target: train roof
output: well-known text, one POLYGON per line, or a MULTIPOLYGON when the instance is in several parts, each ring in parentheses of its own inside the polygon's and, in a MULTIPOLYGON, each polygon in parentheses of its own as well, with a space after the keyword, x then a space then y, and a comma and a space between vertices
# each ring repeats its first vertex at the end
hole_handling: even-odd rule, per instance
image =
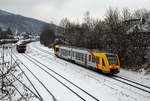
POLYGON ((109 53, 105 51, 101 51, 97 49, 91 49, 89 50, 93 52, 102 53, 109 54, 109 53))
POLYGON ((63 47, 72 48, 80 50, 84 50, 93 52, 100 53, 109 54, 113 54, 105 51, 103 51, 96 49, 89 49, 81 47, 72 46, 60 45, 59 44, 60 48, 62 46, 63 47))
POLYGON ((61 48, 61 46, 64 47, 77 49, 82 50, 88 50, 88 49, 80 47, 74 46, 69 46, 63 45, 59 45, 61 48))
POLYGON ((97 49, 91 49, 90 51, 98 53, 100 53, 108 55, 116 55, 114 53, 110 53, 105 51, 101 51, 97 49))

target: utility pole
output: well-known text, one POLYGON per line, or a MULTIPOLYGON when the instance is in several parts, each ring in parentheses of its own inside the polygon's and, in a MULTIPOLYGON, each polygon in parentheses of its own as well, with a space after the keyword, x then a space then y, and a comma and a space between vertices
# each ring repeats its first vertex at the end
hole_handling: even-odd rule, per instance
POLYGON ((12 44, 11 46, 11 67, 12 65, 12 44))
POLYGON ((1 47, 3 48, 2 61, 2 93, 3 93, 4 81, 4 74, 3 76, 4 68, 4 45, 1 47))

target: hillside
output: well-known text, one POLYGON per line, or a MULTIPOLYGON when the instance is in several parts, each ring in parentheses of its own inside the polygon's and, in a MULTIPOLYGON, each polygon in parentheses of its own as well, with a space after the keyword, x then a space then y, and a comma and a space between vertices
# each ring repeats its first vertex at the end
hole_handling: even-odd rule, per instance
MULTIPOLYGON (((43 26, 47 23, 36 19, 25 17, 21 15, 18 15, 11 13, 1 10, 0 11, 0 27, 6 29, 9 27, 14 33, 17 29, 19 33, 20 32, 27 32, 32 34, 33 35, 39 35, 43 27, 43 26)), ((55 31, 58 32, 59 28, 60 27, 53 24, 51 24, 55 31)))

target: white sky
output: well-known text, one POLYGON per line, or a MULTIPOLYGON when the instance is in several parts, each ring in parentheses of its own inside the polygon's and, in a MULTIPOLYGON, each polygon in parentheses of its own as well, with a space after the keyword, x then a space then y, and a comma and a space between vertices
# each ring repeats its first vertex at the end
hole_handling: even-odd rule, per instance
POLYGON ((109 7, 113 7, 117 8, 121 10, 121 9, 126 7, 132 10, 143 8, 149 9, 150 7, 150 0, 0 0, 0 9, 8 11, 13 13, 20 14, 24 16, 35 18, 41 20, 48 22, 52 22, 56 24, 59 24, 60 20, 65 17, 72 21, 82 21, 84 15, 86 11, 89 11, 91 16, 100 19, 104 17, 106 11, 109 7))

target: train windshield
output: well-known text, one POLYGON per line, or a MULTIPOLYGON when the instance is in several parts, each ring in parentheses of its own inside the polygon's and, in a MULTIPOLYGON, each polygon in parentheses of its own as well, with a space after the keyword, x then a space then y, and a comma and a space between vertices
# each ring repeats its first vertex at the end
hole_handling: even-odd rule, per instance
POLYGON ((59 50, 59 48, 56 48, 56 52, 60 51, 59 50))
POLYGON ((115 55, 108 55, 107 53, 106 57, 107 56, 109 63, 109 64, 113 64, 118 65, 117 56, 115 55))

